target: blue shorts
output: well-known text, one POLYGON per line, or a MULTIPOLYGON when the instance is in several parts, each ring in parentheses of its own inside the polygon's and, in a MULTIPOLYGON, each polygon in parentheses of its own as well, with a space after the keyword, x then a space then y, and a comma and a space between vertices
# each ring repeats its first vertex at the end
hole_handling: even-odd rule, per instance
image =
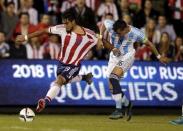
POLYGON ((66 83, 67 82, 78 75, 80 70, 81 65, 76 66, 74 65, 69 64, 65 64, 61 62, 59 62, 57 66, 57 76, 60 75, 61 75, 66 79, 66 83))

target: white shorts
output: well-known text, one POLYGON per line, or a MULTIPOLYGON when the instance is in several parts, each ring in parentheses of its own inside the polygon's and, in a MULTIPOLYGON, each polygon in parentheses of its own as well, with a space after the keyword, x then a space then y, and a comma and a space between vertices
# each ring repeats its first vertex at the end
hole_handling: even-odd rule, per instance
POLYGON ((110 54, 109 63, 108 61, 107 76, 109 77, 114 68, 115 67, 117 66, 122 68, 122 69, 124 73, 133 65, 135 57, 135 50, 134 50, 130 52, 129 52, 126 54, 118 57, 114 56, 112 52, 110 54))

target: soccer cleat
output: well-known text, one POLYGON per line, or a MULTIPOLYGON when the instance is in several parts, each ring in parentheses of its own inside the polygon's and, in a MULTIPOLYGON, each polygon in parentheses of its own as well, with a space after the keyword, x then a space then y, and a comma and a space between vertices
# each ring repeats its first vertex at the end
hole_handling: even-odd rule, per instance
POLYGON ((37 109, 36 107, 36 112, 40 112, 44 109, 46 104, 45 99, 40 99, 38 102, 37 109))
POLYGON ((179 118, 174 120, 170 121, 171 124, 176 125, 183 125, 183 116, 179 118))
POLYGON ((125 112, 125 113, 127 117, 127 121, 130 121, 132 116, 132 109, 133 105, 131 101, 130 101, 128 106, 126 107, 125 112))
POLYGON ((109 119, 118 119, 123 118, 123 113, 122 115, 121 109, 116 109, 109 117, 109 119))
POLYGON ((83 80, 87 82, 86 83, 90 85, 92 83, 92 79, 93 77, 92 73, 87 73, 89 74, 83 75, 83 80))

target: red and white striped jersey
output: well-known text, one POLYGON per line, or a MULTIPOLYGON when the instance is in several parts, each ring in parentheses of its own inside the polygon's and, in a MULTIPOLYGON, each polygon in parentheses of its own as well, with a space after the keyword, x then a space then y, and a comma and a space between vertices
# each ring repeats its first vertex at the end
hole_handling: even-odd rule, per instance
POLYGON ((53 34, 57 34, 61 36, 61 46, 60 51, 58 55, 58 60, 66 64, 79 65, 81 60, 83 60, 84 56, 87 54, 89 50, 97 44, 98 40, 98 38, 96 37, 94 32, 88 29, 84 28, 82 29, 85 31, 85 35, 76 34, 75 32, 67 33, 65 28, 64 25, 58 25, 49 28, 49 32, 53 34))

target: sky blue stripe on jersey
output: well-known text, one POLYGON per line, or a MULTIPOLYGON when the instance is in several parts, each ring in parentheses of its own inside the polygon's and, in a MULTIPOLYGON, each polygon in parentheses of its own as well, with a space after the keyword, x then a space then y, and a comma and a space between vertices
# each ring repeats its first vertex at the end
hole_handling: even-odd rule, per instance
POLYGON ((120 45, 119 43, 115 45, 116 48, 120 48, 121 44, 120 45))
POLYGON ((123 50, 124 48, 124 54, 128 53, 128 47, 130 46, 124 46, 123 50))
POLYGON ((111 40, 113 45, 115 46, 115 35, 116 34, 112 33, 111 40))
POLYGON ((144 33, 139 29, 135 27, 131 26, 131 31, 125 36, 118 39, 118 37, 116 33, 112 30, 110 30, 111 35, 110 38, 111 36, 111 41, 114 46, 115 47, 119 49, 120 47, 121 52, 123 52, 125 54, 129 52, 129 51, 133 49, 133 43, 136 42, 143 42, 146 37, 144 33))
POLYGON ((120 48, 121 44, 122 45, 124 38, 125 37, 120 37, 117 44, 117 48, 120 48))
POLYGON ((134 30, 133 31, 134 34, 138 36, 137 37, 136 41, 138 42, 142 42, 144 40, 145 36, 145 35, 142 31, 137 28, 133 27, 134 30))

